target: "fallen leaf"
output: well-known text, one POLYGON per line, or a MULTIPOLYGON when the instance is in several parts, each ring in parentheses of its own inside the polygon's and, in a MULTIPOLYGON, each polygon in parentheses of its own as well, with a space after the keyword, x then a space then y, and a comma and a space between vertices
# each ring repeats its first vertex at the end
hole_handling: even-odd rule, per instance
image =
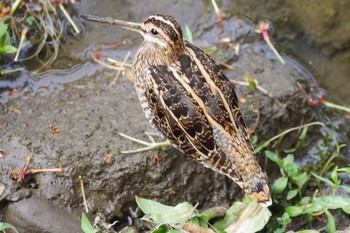
POLYGON ((10 111, 16 113, 14 114, 20 115, 21 114, 21 110, 12 108, 10 108, 10 111))

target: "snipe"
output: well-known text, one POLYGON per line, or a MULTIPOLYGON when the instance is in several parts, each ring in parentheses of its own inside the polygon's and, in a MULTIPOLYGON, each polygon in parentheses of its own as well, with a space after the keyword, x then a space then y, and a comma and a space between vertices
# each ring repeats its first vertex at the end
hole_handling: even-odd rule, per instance
POLYGON ((118 25, 138 32, 143 36, 144 40, 137 53, 132 69, 134 77, 135 88, 146 116, 153 127, 175 147, 204 165, 229 177, 241 187, 246 193, 251 195, 253 199, 265 206, 271 205, 271 198, 266 176, 259 165, 254 156, 254 150, 247 133, 247 129, 241 114, 233 85, 223 73, 220 67, 216 65, 213 59, 196 46, 183 39, 182 29, 174 18, 166 14, 153 14, 142 23, 135 23, 94 16, 80 16, 87 20, 118 25))

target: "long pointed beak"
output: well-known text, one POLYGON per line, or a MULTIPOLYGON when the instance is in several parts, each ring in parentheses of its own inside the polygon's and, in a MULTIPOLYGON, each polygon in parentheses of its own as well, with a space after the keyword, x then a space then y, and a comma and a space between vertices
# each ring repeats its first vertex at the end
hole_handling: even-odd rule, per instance
POLYGON ((85 20, 97 22, 102 23, 106 23, 112 25, 116 25, 121 26, 126 29, 141 33, 141 23, 128 22, 126 21, 116 20, 110 17, 105 17, 107 18, 91 15, 81 15, 79 16, 85 20))

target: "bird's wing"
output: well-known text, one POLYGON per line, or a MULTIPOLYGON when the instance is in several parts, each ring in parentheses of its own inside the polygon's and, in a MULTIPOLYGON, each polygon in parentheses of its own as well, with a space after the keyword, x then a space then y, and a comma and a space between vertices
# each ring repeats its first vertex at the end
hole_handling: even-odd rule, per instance
POLYGON ((151 67, 147 75, 151 76, 154 83, 147 88, 145 93, 148 99, 150 109, 154 117, 152 121, 153 125, 175 146, 198 161, 221 173, 234 175, 235 171, 227 170, 231 168, 230 160, 225 159, 225 154, 221 151, 216 142, 211 125, 202 109, 193 97, 177 78, 179 78, 179 70, 175 71, 172 67, 170 70, 168 65, 151 67))
MULTIPOLYGON (((207 108, 211 110, 210 115, 221 125, 225 127, 225 131, 236 141, 238 141, 247 146, 249 150, 253 151, 247 131, 247 129, 238 105, 238 100, 235 92, 233 83, 230 82, 224 74, 221 68, 217 66, 213 60, 199 48, 187 42, 186 46, 188 54, 191 60, 192 66, 193 67, 191 76, 196 78, 192 80, 191 85, 201 85, 201 83, 206 83, 210 87, 201 92, 197 91, 199 96, 206 101, 207 108), (209 101, 212 99, 216 101, 209 101)), ((183 61, 183 66, 187 61, 183 61)))
MULTIPOLYGON (((237 103, 237 98, 235 94, 233 86, 212 59, 195 46, 188 47, 187 53, 183 54, 177 62, 167 66, 156 66, 150 67, 146 75, 153 83, 146 88, 146 94, 153 117, 154 115, 153 123, 162 134, 171 141, 173 145, 192 157, 208 166, 229 176, 237 182, 242 181, 237 164, 243 165, 250 162, 252 152, 252 148, 237 103)), ((257 164, 254 161, 254 168, 257 164)))

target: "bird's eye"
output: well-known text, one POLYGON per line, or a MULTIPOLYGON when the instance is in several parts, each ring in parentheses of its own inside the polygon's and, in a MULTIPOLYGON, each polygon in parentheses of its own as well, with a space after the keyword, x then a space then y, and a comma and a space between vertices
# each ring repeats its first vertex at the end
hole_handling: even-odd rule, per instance
POLYGON ((153 28, 153 30, 152 28, 150 32, 154 35, 158 35, 158 31, 157 30, 153 28))

